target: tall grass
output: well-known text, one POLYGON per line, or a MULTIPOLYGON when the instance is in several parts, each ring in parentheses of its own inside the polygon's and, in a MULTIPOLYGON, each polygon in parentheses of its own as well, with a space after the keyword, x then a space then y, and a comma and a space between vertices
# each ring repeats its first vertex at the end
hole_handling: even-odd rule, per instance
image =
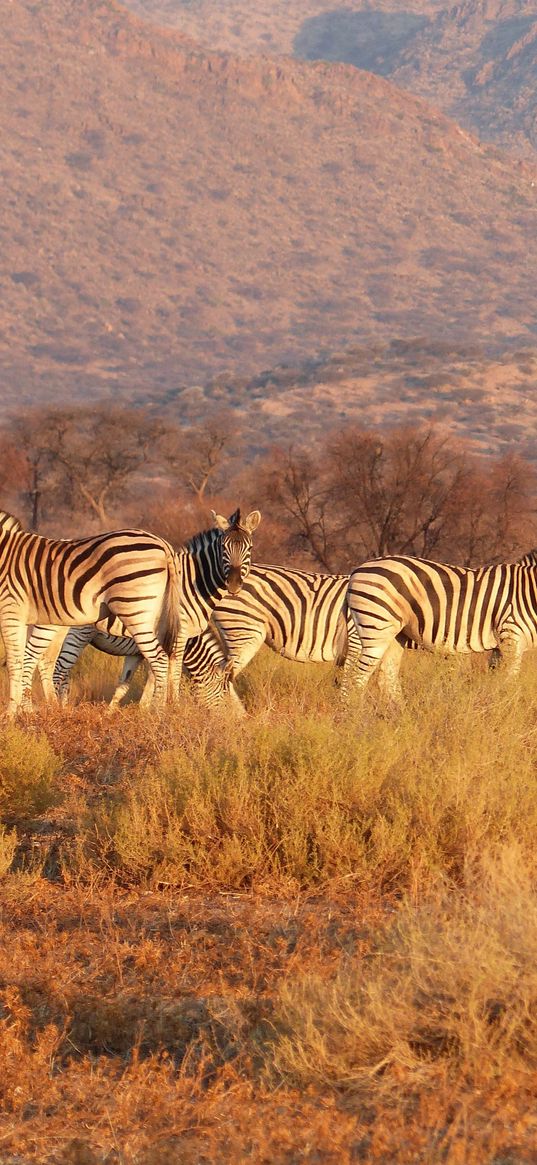
POLYGON ((348 958, 328 984, 316 975, 284 984, 279 991, 275 1022, 280 1031, 273 1056, 277 1070, 296 1085, 316 1083, 342 1090, 377 1091, 379 1087, 413 1090, 434 1082, 447 1071, 458 1084, 482 1088, 506 1076, 534 1073, 537 1068, 537 896, 518 846, 502 847, 468 869, 463 894, 453 894, 445 885, 433 888, 418 908, 407 902, 378 940, 375 951, 365 964, 348 958))
POLYGON ((5 1068, 2 1095, 11 1126, 1 1132, 12 1159, 130 1161, 252 1159, 263 1140, 267 1109, 273 1112, 263 1160, 304 1159, 314 1144, 323 1160, 488 1165, 534 1159, 534 1098, 537 1075, 537 787, 537 685, 534 659, 528 658, 519 684, 462 661, 409 656, 404 668, 405 707, 398 716, 388 716, 374 690, 343 715, 332 687, 332 669, 297 667, 265 653, 238 683, 251 715, 237 723, 228 712, 210 717, 185 688, 179 707, 154 715, 131 705, 115 713, 84 700, 110 693, 118 663, 86 656, 74 678, 73 705, 64 711, 43 708, 0 735, 0 871, 3 876, 0 1042, 5 1068), (55 845, 50 884, 35 868, 8 873, 18 841, 34 832, 55 845), (60 1154, 75 1117, 78 1141, 60 1154))
MULTIPOLYGON (((409 659, 406 674, 407 705, 398 717, 386 717, 374 695, 343 717, 327 676, 319 678, 320 669, 281 668, 279 681, 271 657, 257 666, 254 706, 259 709, 247 722, 210 718, 185 696, 180 708, 155 723, 154 747, 121 771, 84 826, 91 835, 91 861, 104 862, 124 879, 162 881, 170 884, 237 888, 272 881, 297 887, 319 886, 334 879, 351 878, 382 891, 416 890, 438 873, 460 881, 467 862, 483 849, 504 842, 516 842, 530 870, 535 868, 535 832, 537 825, 537 684, 529 667, 519 685, 511 685, 501 676, 433 659, 409 659)), ((126 709, 115 722, 118 733, 128 714, 138 717, 137 709, 126 709)))

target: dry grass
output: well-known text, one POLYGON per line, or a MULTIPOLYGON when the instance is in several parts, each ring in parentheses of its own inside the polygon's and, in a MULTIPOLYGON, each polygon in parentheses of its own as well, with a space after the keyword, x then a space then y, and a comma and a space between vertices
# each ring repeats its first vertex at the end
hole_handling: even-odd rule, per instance
MULTIPOLYGON (((284 664, 267 653, 241 682, 252 715, 245 724, 207 717, 186 690, 180 707, 154 719, 131 706, 111 715, 103 704, 78 703, 65 713, 41 708, 1 734, 0 788, 2 795, 0 949, 0 1160, 78 1165, 225 1162, 437 1162, 508 1165, 537 1159, 537 1056, 536 733, 537 685, 531 658, 517 687, 481 668, 418 657, 405 660, 406 710, 397 721, 384 716, 374 694, 342 720, 327 671, 284 664)), ((111 690, 115 665, 96 663, 88 653, 77 673, 75 699, 111 690)))

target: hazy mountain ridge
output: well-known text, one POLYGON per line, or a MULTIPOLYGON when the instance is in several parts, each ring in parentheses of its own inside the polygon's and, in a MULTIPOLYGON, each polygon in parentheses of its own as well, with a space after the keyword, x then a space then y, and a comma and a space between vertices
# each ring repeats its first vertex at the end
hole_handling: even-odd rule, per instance
POLYGON ((537 73, 537 15, 534 5, 525 0, 467 0, 441 14, 418 33, 413 43, 403 52, 401 62, 390 74, 395 82, 437 104, 465 125, 474 129, 484 138, 529 155, 537 148, 537 135, 535 131, 535 80, 537 73))
POLYGON ((5 116, 1 366, 6 406, 107 392, 129 401, 160 398, 180 384, 202 384, 224 369, 246 377, 282 361, 305 359, 320 348, 422 333, 464 339, 532 341, 536 314, 535 263, 537 248, 534 172, 485 147, 432 108, 383 79, 345 65, 234 58, 201 50, 174 32, 151 29, 117 2, 53 0, 43 7, 15 0, 5 18, 0 80, 5 116))
POLYGON ((170 0, 128 0, 129 7, 153 22, 176 26, 209 47, 230 50, 238 54, 292 54, 309 59, 342 60, 389 77, 398 85, 425 98, 484 139, 523 156, 534 157, 537 144, 534 113, 535 79, 537 72, 537 13, 531 0, 466 0, 456 5, 420 0, 410 0, 402 9, 387 0, 351 0, 347 4, 321 3, 317 0, 285 1, 252 0, 247 7, 242 0, 201 0, 185 6, 170 0))

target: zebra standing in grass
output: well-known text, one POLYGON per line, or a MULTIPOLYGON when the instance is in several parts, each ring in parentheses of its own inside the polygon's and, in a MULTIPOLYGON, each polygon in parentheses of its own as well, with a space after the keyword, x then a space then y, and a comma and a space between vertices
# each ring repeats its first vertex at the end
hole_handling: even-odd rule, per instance
MULTIPOLYGON (((179 618, 180 626, 175 639, 172 663, 172 676, 174 696, 178 690, 185 647, 187 640, 200 635, 206 628, 214 608, 226 589, 233 595, 239 591, 251 568, 252 536, 260 521, 260 511, 252 511, 243 521, 238 509, 229 520, 213 513, 214 527, 193 537, 177 553, 181 583, 179 618)), ((44 651, 58 634, 57 628, 36 626, 27 644, 24 668, 24 681, 29 687, 35 667, 39 666, 45 694, 49 698, 54 698, 54 688, 50 679, 50 657, 39 665, 44 651)), ((116 626, 111 620, 105 625, 81 627, 77 634, 78 651, 95 637, 107 632, 129 633, 129 626, 121 618, 116 626)), ((132 637, 128 637, 131 648, 126 654, 133 657, 132 637)))
MULTIPOLYGON (((104 653, 124 660, 121 677, 110 702, 110 707, 117 706, 127 694, 134 676, 143 659, 134 640, 125 634, 125 630, 119 620, 111 619, 107 621, 107 630, 100 630, 94 625, 69 629, 58 654, 57 642, 52 644, 50 650, 42 654, 37 665, 44 692, 48 698, 57 696, 63 704, 66 700, 70 672, 85 647, 91 646, 104 653)), ((230 682, 231 667, 225 641, 211 624, 200 634, 187 640, 183 658, 183 669, 194 684, 196 692, 208 707, 217 707, 228 692, 237 706, 237 711, 243 713, 244 709, 230 682)), ((146 703, 150 695, 150 684, 146 683, 140 702, 146 703)))
MULTIPOLYGON (((273 566, 255 564, 239 594, 221 597, 213 614, 212 625, 218 631, 223 647, 210 636, 188 642, 184 663, 207 702, 214 706, 221 702, 228 692, 238 712, 244 709, 230 679, 242 671, 264 643, 286 658, 301 662, 334 662, 340 668, 346 660, 346 672, 356 664, 361 646, 353 620, 346 610, 345 596, 348 583, 347 575, 326 575, 273 566)), ((88 643, 111 654, 125 655, 126 660, 120 682, 112 703, 121 699, 141 658, 131 639, 114 635, 105 636, 94 628, 70 630, 56 663, 53 680, 59 689, 65 688, 68 674, 83 647, 88 643)))
POLYGON ((13 715, 23 700, 23 665, 27 625, 39 623, 72 626, 98 622, 111 612, 121 619, 149 664, 155 678, 155 698, 160 701, 165 698, 168 675, 168 656, 172 654, 179 633, 180 569, 177 554, 165 540, 144 531, 123 530, 71 541, 52 540, 24 530, 18 520, 5 511, 0 511, 0 629, 4 642, 9 682, 8 714, 13 715))
POLYGON ((363 648, 356 671, 356 685, 363 690, 376 669, 381 666, 391 697, 398 703, 401 697, 399 670, 403 652, 409 641, 430 650, 438 649, 448 653, 470 653, 496 649, 508 665, 511 676, 518 674, 523 653, 537 644, 537 552, 532 552, 517 562, 476 568, 463 568, 405 556, 385 557, 362 564, 350 576, 347 600, 363 648))

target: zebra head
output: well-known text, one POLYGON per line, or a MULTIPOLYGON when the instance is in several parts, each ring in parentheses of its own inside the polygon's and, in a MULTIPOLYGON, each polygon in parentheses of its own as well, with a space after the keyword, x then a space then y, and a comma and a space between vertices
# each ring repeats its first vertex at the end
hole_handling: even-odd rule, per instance
POLYGON ((228 520, 212 511, 212 516, 214 524, 221 533, 220 541, 222 569, 228 592, 232 594, 238 593, 244 580, 249 574, 251 563, 252 541, 252 535, 259 524, 261 517, 259 510, 252 511, 245 519, 241 519, 240 509, 237 509, 228 520))

